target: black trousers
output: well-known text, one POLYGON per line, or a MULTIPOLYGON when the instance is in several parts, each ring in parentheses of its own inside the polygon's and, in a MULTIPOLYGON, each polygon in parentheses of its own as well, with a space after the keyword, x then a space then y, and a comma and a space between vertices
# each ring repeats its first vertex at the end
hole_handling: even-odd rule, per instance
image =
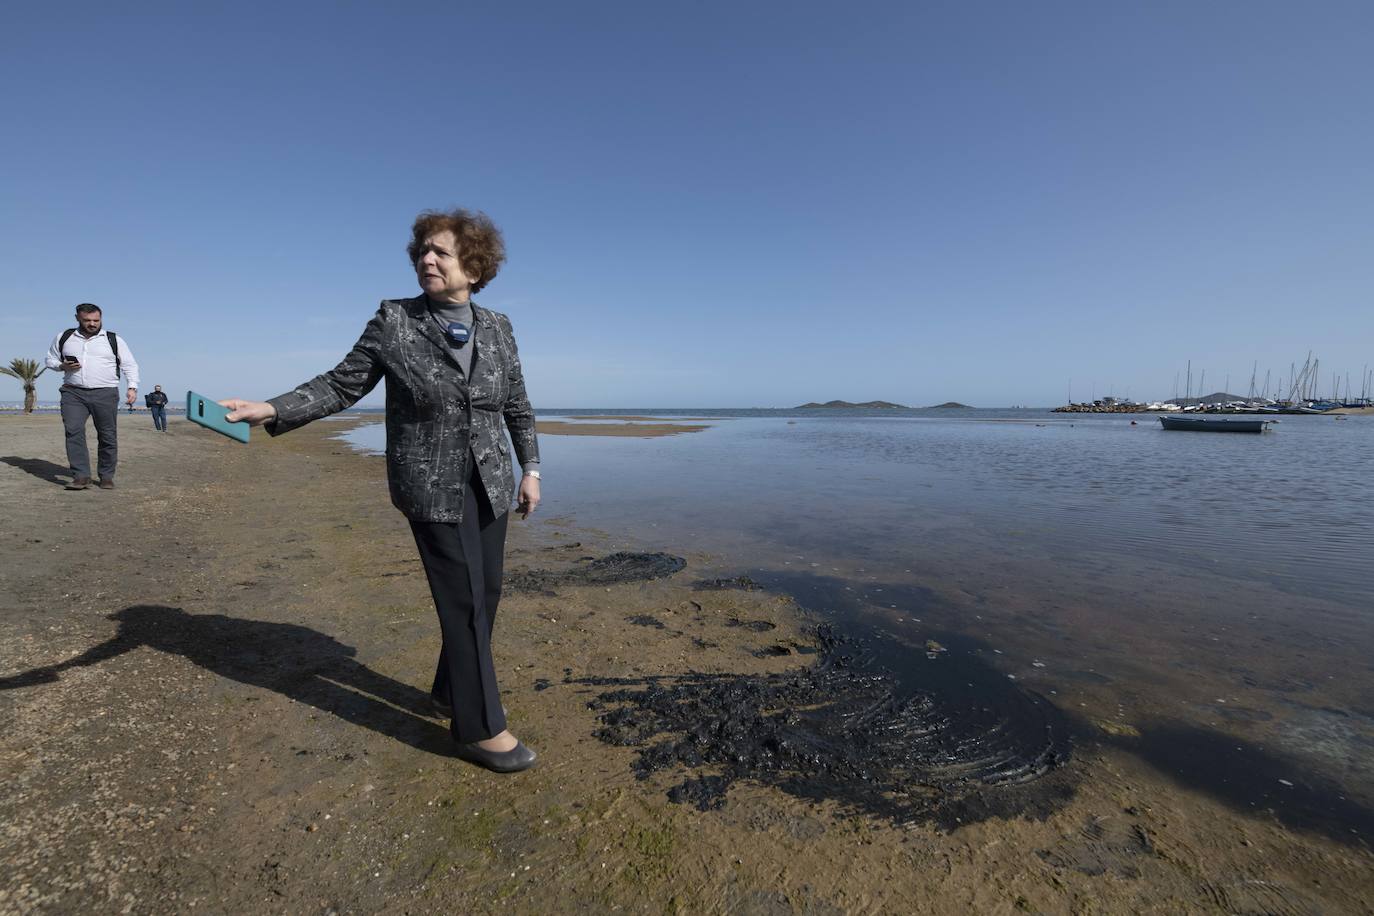
POLYGON ((507 729, 491 653, 491 635, 501 591, 508 512, 496 515, 474 466, 467 485, 462 523, 421 522, 412 520, 411 526, 426 573, 441 626, 443 641, 431 695, 453 706, 452 733, 457 742, 470 743, 495 736, 507 729))

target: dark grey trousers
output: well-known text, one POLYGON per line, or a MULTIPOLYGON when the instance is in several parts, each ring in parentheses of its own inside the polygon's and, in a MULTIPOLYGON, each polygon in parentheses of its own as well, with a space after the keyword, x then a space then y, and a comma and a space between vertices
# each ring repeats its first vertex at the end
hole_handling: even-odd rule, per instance
POLYGON ((92 477, 85 428, 88 416, 94 420, 98 445, 98 469, 100 478, 114 478, 117 461, 117 421, 119 394, 119 388, 81 388, 64 384, 61 388, 61 414, 64 426, 66 453, 74 477, 92 477))

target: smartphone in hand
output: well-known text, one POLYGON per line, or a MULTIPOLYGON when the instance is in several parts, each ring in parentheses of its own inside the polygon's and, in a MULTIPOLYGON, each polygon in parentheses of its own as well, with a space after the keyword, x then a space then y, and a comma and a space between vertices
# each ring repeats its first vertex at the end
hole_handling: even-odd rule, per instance
POLYGON ((250 426, 246 421, 229 422, 226 418, 231 410, 218 404, 214 399, 188 391, 187 398, 186 415, 188 419, 197 424, 243 443, 249 442, 250 426))

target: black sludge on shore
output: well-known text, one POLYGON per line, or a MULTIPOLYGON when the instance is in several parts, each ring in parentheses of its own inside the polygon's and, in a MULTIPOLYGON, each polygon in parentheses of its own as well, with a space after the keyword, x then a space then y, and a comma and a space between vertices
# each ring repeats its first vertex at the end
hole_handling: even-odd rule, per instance
POLYGON ((686 566, 685 559, 665 553, 650 553, 618 552, 591 561, 571 573, 571 580, 580 583, 602 585, 662 578, 675 574, 686 566))
POLYGON ((665 553, 617 552, 598 558, 585 558, 581 565, 562 570, 535 569, 509 571, 505 578, 505 589, 514 592, 519 591, 553 594, 553 587, 560 585, 606 585, 663 578, 675 574, 686 566, 685 559, 665 553))
POLYGON ((948 673, 926 686, 875 667, 862 644, 823 625, 816 630, 822 649, 816 665, 773 675, 698 674, 637 680, 581 679, 575 683, 614 687, 588 704, 600 713, 599 738, 607 743, 641 748, 634 768, 641 779, 664 769, 698 770, 668 792, 671 800, 705 809, 721 807, 732 784, 742 779, 770 785, 799 798, 835 801, 851 811, 886 817, 897 823, 932 822, 949 829, 993 816, 1045 816, 1072 792, 1066 724, 1050 704, 973 659, 954 663, 948 673))
POLYGON ((704 591, 726 591, 730 590, 747 591, 758 591, 763 587, 750 577, 741 575, 736 577, 707 579, 694 582, 692 586, 695 590, 704 591))

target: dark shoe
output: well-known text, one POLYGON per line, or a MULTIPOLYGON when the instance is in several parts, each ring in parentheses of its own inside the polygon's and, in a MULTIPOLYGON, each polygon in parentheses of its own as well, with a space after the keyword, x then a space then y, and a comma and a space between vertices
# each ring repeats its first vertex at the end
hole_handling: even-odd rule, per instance
POLYGON ((83 490, 90 486, 92 482, 90 477, 75 477, 70 483, 66 485, 66 490, 83 490))
POLYGON ((494 772, 503 773, 518 772, 529 768, 535 764, 537 755, 520 741, 509 751, 500 752, 483 749, 478 743, 461 744, 457 745, 456 755, 461 759, 476 764, 494 772))
POLYGON ((115 486, 112 478, 101 478, 99 485, 99 489, 114 489, 115 486))

